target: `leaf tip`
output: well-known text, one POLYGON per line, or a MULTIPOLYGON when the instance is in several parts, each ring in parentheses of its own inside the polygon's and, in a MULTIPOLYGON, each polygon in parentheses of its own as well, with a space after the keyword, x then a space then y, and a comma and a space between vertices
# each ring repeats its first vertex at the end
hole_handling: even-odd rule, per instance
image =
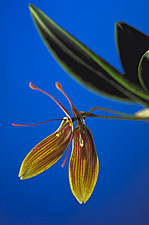
POLYGON ((35 5, 31 4, 28 4, 29 9, 32 16, 35 14, 38 9, 35 5))
POLYGON ((30 3, 29 2, 28 6, 31 11, 34 7, 34 5, 30 3))

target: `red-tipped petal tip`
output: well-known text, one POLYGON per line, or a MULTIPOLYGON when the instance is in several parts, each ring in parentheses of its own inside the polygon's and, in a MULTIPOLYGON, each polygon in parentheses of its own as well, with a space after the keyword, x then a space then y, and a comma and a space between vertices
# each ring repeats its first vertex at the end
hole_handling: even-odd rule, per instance
POLYGON ((62 90, 62 85, 58 82, 55 83, 57 89, 60 90, 62 90))
POLYGON ((32 84, 34 83, 30 82, 29 83, 29 87, 32 89, 36 89, 36 86, 32 84))

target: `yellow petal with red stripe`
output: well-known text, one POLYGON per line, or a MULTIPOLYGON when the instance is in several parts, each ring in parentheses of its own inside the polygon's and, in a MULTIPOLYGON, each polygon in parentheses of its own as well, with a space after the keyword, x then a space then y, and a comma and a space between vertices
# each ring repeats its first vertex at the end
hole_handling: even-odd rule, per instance
POLYGON ((95 148, 92 135, 89 129, 84 125, 79 127, 74 131, 73 147, 69 165, 69 177, 70 187, 73 194, 80 204, 85 203, 90 197, 93 191, 97 181, 99 169, 99 165, 98 158, 95 148))
POLYGON ((20 170, 19 175, 20 179, 27 179, 35 176, 43 172, 49 168, 54 164, 55 164, 60 157, 61 157, 68 145, 72 136, 73 129, 73 125, 72 122, 67 119, 64 119, 61 124, 59 128, 52 134, 43 140, 34 147, 28 154, 23 161, 20 170))

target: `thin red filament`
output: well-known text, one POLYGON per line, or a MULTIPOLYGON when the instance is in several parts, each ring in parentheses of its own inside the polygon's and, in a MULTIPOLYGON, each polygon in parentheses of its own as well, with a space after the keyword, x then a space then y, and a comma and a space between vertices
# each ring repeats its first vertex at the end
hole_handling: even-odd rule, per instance
POLYGON ((29 84, 29 87, 34 90, 37 90, 48 96, 55 101, 58 105, 64 112, 69 119, 71 119, 68 112, 62 105, 62 104, 51 95, 45 91, 39 88, 33 84, 32 83, 31 81, 29 84))
POLYGON ((73 109, 74 107, 70 99, 66 93, 64 91, 61 84, 58 82, 56 82, 56 87, 66 98, 70 104, 73 109))
POLYGON ((63 89, 61 84, 58 82, 56 82, 56 88, 65 96, 69 103, 71 107, 72 111, 75 116, 75 117, 79 117, 80 115, 79 111, 75 108, 67 94, 65 93, 63 89))
POLYGON ((72 136, 71 136, 69 140, 68 148, 67 153, 65 157, 64 161, 61 166, 62 167, 64 167, 67 159, 70 151, 70 147, 72 136))
POLYGON ((61 120, 61 121, 64 119, 50 119, 52 120, 47 120, 39 123, 33 124, 26 124, 28 125, 20 124, 12 123, 13 126, 25 127, 34 126, 40 125, 51 121, 57 121, 61 120))

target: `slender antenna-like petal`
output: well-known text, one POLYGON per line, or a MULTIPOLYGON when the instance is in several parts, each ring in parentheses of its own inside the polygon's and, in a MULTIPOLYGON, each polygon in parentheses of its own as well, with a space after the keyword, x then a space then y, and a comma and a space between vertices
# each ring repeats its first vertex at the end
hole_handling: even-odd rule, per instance
POLYGON ((43 172, 49 168, 58 161, 58 159, 62 156, 69 143, 71 135, 72 137, 73 126, 71 122, 66 118, 67 119, 63 120, 59 128, 52 134, 43 140, 34 147, 28 154, 23 161, 20 170, 19 175, 20 179, 27 179, 35 176, 43 172))
POLYGON ((95 185, 97 181, 99 169, 99 164, 98 159, 95 148, 92 135, 89 129, 84 125, 79 127, 74 131, 73 147, 69 165, 69 177, 70 187, 75 197, 79 202, 81 204, 86 202, 90 197, 94 189, 95 185))

